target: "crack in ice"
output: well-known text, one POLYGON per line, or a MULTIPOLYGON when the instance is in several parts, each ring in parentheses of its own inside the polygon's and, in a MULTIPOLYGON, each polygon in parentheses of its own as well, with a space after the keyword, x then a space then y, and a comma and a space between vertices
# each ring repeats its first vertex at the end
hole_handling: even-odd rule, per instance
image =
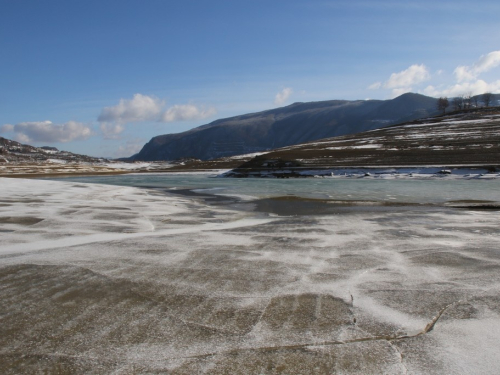
MULTIPOLYGON (((249 348, 239 348, 226 351, 214 352, 190 356, 171 358, 172 359, 191 359, 204 358, 227 354, 230 355, 234 355, 245 352, 256 351, 271 352, 281 350, 288 350, 305 349, 311 347, 321 347, 330 346, 351 344, 353 343, 383 341, 388 342, 391 346, 395 347, 392 343, 392 341, 402 340, 416 337, 424 335, 430 332, 445 311, 453 306, 463 302, 462 299, 449 304, 442 308, 438 313, 422 330, 414 334, 394 335, 381 335, 345 340, 339 340, 325 341, 313 343, 307 343, 290 345, 268 346, 249 348)), ((407 372, 407 368, 402 362, 402 356, 398 349, 401 359, 402 366, 405 368, 405 375, 407 372)))

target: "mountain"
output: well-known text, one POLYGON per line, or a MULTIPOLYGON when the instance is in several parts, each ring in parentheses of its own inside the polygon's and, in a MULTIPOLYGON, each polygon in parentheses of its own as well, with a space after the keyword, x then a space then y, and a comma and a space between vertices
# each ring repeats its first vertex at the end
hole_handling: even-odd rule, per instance
POLYGON ((338 100, 303 103, 295 103, 285 107, 218 120, 182 133, 162 135, 152 138, 139 153, 131 157, 133 161, 175 160, 186 158, 209 160, 224 157, 264 151, 324 138, 357 133, 428 116, 436 112, 437 99, 411 93, 407 93, 391 100, 358 100, 354 101, 338 100))
POLYGON ((431 118, 427 118, 406 123, 356 134, 324 139, 303 144, 281 148, 255 157, 226 175, 238 177, 275 175, 276 177, 297 176, 303 172, 362 167, 406 167, 411 166, 436 167, 454 167, 458 168, 471 167, 485 168, 491 170, 500 170, 500 107, 469 109, 431 118))

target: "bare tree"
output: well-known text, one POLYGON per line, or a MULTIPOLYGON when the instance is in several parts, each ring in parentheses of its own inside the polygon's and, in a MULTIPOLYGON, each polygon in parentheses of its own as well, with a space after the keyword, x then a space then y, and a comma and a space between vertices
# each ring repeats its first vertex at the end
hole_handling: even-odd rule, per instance
POLYGON ((447 97, 440 97, 437 102, 437 109, 443 112, 444 115, 446 111, 446 109, 449 105, 449 101, 448 101, 447 97))
POLYGON ((492 99, 492 94, 490 93, 484 93, 482 96, 482 100, 485 106, 488 107, 490 106, 492 99))
POLYGON ((463 107, 463 96, 454 97, 452 102, 454 110, 461 110, 463 107))
POLYGON ((472 94, 473 93, 469 92, 462 96, 462 97, 464 109, 470 109, 472 106, 472 94))
POLYGON ((474 105, 475 108, 478 108, 479 106, 479 96, 477 95, 472 98, 474 105))

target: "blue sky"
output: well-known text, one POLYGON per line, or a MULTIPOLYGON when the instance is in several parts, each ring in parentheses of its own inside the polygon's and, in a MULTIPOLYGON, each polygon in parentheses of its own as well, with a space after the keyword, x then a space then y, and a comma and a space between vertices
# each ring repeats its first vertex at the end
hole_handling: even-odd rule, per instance
POLYGON ((496 1, 314 1, 282 1, 120 0, 50 1, 0 0, 0 135, 34 145, 52 145, 65 150, 97 156, 129 156, 155 135, 180 132, 225 117, 283 106, 298 101, 312 101, 336 99, 387 99, 408 91, 434 96, 451 96, 467 93, 500 92, 500 3, 496 1))

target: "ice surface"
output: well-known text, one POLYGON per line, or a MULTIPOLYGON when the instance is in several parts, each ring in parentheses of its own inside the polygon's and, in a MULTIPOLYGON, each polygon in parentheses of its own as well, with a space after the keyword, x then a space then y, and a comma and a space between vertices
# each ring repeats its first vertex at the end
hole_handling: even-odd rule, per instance
POLYGON ((448 208, 345 211, 330 215, 271 216, 248 210, 236 210, 220 205, 207 205, 201 200, 163 194, 154 190, 72 182, 0 179, 0 373, 31 373, 314 374, 467 374, 494 373, 498 370, 496 354, 500 349, 500 218, 498 211, 448 208))

